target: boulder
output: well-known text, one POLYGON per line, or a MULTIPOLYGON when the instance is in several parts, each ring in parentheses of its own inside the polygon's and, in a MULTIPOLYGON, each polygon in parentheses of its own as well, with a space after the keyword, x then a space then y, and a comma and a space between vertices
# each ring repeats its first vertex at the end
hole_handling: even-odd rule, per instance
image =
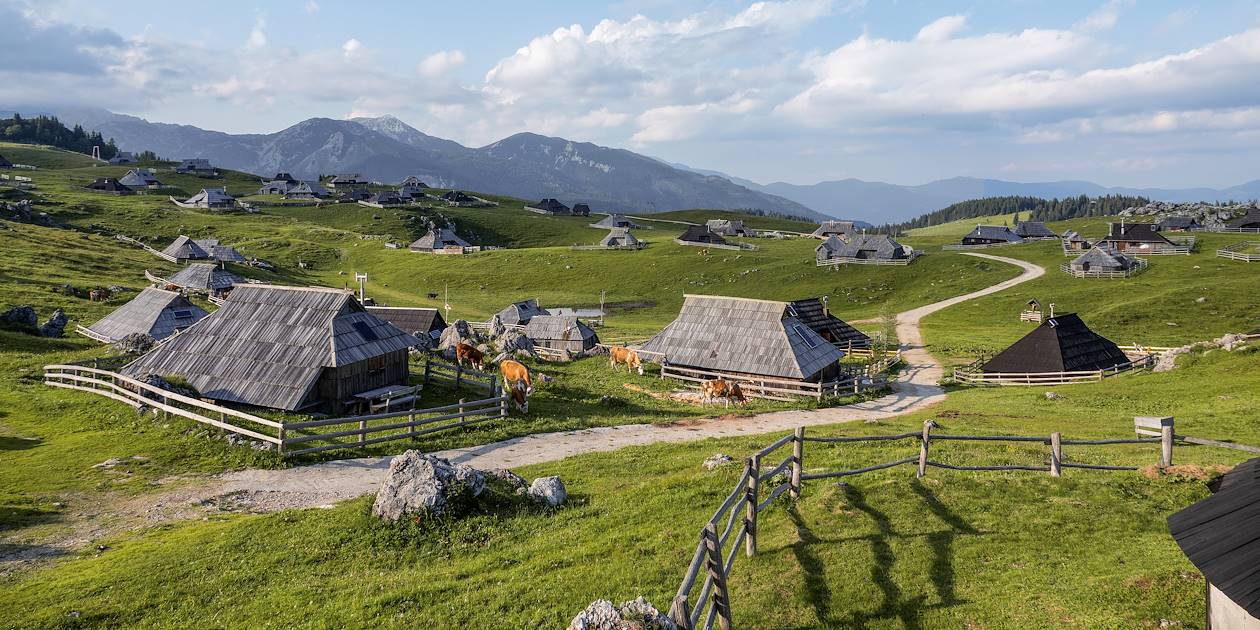
POLYGON ((35 309, 29 305, 20 305, 12 308, 0 314, 0 323, 14 325, 20 327, 28 327, 33 328, 38 326, 38 319, 35 309))
POLYGON ((498 468, 488 471, 489 475, 506 483, 516 489, 523 489, 529 486, 527 481, 519 475, 508 469, 498 468))
POLYGON ((717 453, 707 458, 703 461, 702 466, 707 470, 712 470, 730 463, 734 461, 731 456, 721 453, 717 453))
POLYGON ((170 382, 159 374, 150 373, 139 379, 146 384, 178 394, 195 398, 200 397, 200 393, 190 388, 176 385, 170 382))
POLYGON ((1228 352, 1230 352, 1246 343, 1247 339, 1244 334, 1227 334, 1213 342, 1216 346, 1228 352))
POLYGON ((412 450, 408 451, 392 459, 387 477, 378 492, 371 511, 377 517, 394 523, 406 515, 436 516, 445 513, 454 501, 461 497, 473 498, 481 494, 485 486, 484 477, 480 471, 462 464, 453 464, 446 459, 412 450))
POLYGON ((1191 346, 1184 346, 1163 352, 1157 357, 1156 362, 1152 370, 1154 372, 1165 372, 1175 369, 1177 357, 1188 353, 1192 350, 1191 346))
POLYGON ((39 328, 40 336, 52 338, 60 338, 64 336, 65 329, 69 321, 63 310, 58 307, 53 313, 47 321, 39 328))
POLYGON ((438 350, 443 350, 452 349, 462 342, 474 341, 474 336, 472 330, 467 321, 461 319, 456 321, 450 325, 442 332, 438 346, 438 350))
POLYGON ((506 331, 495 338, 495 345, 501 356, 526 356, 532 358, 536 358, 533 341, 528 337, 521 333, 516 331, 506 331))
POLYGON ((676 624, 668 617, 640 596, 634 600, 623 603, 620 607, 615 607, 609 600, 598 600, 590 604, 571 621, 568 630, 677 630, 676 624))
POLYGON ((1055 392, 1049 391, 1051 392, 1045 392, 1044 397, 1048 400, 1059 400, 1063 397, 1061 395, 1055 392))
POLYGON ((493 339, 497 339, 503 335, 506 330, 506 328, 498 314, 495 314, 491 319, 488 326, 488 336, 493 339))
POLYGON ((129 334, 122 338, 113 342, 112 346, 118 351, 127 354, 143 354, 149 351, 156 344, 156 340, 151 336, 147 334, 138 332, 129 334))
POLYGON ((567 490, 558 476, 550 476, 534 479, 527 492, 528 496, 538 502, 543 503, 551 507, 556 507, 563 504, 567 499, 567 490))

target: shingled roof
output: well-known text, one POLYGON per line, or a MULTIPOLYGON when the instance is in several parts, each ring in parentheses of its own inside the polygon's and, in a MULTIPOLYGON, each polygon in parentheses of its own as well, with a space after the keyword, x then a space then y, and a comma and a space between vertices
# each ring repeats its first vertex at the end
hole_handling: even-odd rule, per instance
POLYGON ((639 226, 626 216, 618 214, 612 214, 589 226, 603 229, 622 228, 638 228, 639 226))
POLYGON ((983 372, 998 373, 1052 373, 1101 370, 1130 362, 1116 344, 1092 331, 1076 314, 1069 313, 1050 318, 982 366, 983 372))
POLYGON ((244 283, 242 278, 232 273, 222 269, 214 263, 192 263, 167 278, 167 282, 176 286, 188 289, 217 292, 231 288, 236 285, 244 283))
POLYGON ((1174 245, 1171 241, 1159 233, 1156 225, 1152 223, 1110 223, 1109 235, 1099 243, 1117 242, 1130 243, 1151 243, 1161 245, 1174 245))
POLYGON ((526 324, 534 317, 548 315, 548 311, 539 307, 538 303, 534 298, 521 301, 515 302, 504 308, 497 314, 503 324, 508 325, 522 325, 526 324))
POLYGON ((1021 221, 1016 224, 1014 233, 1022 238, 1057 238, 1057 234, 1048 228, 1044 222, 1038 221, 1021 221))
POLYGON ((448 246, 470 247, 469 243, 460 237, 452 230, 445 228, 438 228, 431 225, 427 233, 412 243, 409 247, 412 251, 426 251, 441 250, 448 246))
POLYGON ((728 245, 727 241, 719 235, 713 232, 705 225, 693 225, 688 227, 686 231, 675 240, 682 243, 699 244, 705 244, 728 245))
POLYGON ((826 238, 832 235, 847 235, 853 233, 855 229, 855 223, 852 221, 846 221, 828 220, 819 225, 810 235, 817 238, 826 238))
POLYGON ((600 245, 607 247, 637 247, 641 242, 626 228, 614 228, 601 240, 600 245))
POLYGON ((866 348, 870 346, 871 338, 847 323, 831 314, 824 306, 821 298, 815 297, 792 301, 788 306, 788 314, 794 316, 825 339, 838 347, 846 347, 850 345, 857 348, 866 348))
POLYGON ((976 240, 990 242, 1001 242, 1018 243, 1024 241, 1021 237, 1005 226, 998 226, 978 225, 969 233, 963 237, 963 242, 976 240))
POLYGON ((1084 254, 1071 261, 1071 268, 1081 270, 1094 270, 1123 271, 1133 267, 1135 263, 1133 259, 1121 253, 1096 246, 1084 254))
POLYGON ((1244 216, 1229 221, 1226 226, 1232 229, 1251 229, 1260 228, 1260 208, 1250 208, 1244 216))
POLYGON ((196 239, 194 242, 212 258, 216 260, 228 262, 245 262, 246 258, 234 248, 226 245, 222 245, 218 239, 210 238, 204 239, 196 239))
POLYGON ((200 260, 210 258, 210 253, 203 248, 193 239, 184 235, 180 235, 169 245, 161 253, 182 260, 200 260))
POLYGON ((891 260, 908 258, 909 254, 903 246, 888 235, 878 234, 861 234, 852 236, 847 243, 832 235, 815 249, 825 250, 828 258, 851 258, 860 259, 891 260))
POLYGON ((549 214, 570 214, 570 208, 557 200, 553 198, 545 198, 538 202, 525 207, 529 208, 539 210, 549 214))
POLYGON ((182 376, 206 398, 292 411, 305 407, 317 399, 316 385, 324 369, 341 367, 415 346, 419 340, 363 310, 350 292, 331 289, 246 284, 234 290, 222 308, 124 368, 123 373, 137 378, 153 374, 182 376))
POLYGON ((446 323, 437 308, 367 306, 366 311, 379 318, 392 324, 405 332, 418 336, 425 335, 435 331, 440 331, 446 329, 446 323))
POLYGON ((1170 532, 1187 557, 1199 570, 1209 583, 1254 618, 1260 619, 1260 529, 1257 525, 1260 520, 1260 458, 1254 458, 1238 465, 1221 479, 1219 487, 1214 494, 1170 516, 1167 521, 1170 532))
POLYGON ((576 316, 552 315, 536 315, 530 318, 525 330, 525 335, 533 340, 570 341, 580 341, 587 342, 597 338, 596 333, 588 326, 580 322, 576 316))
POLYGON ((179 293, 155 288, 145 288, 137 296, 98 321, 88 326, 89 330, 106 338, 111 342, 116 341, 134 333, 147 334, 158 341, 190 326, 208 315, 207 311, 191 303, 179 293))
POLYGON ((720 371, 804 380, 812 378, 841 359, 845 355, 798 318, 789 314, 787 302, 718 296, 686 295, 678 317, 642 346, 642 350, 664 354, 670 364, 720 371))

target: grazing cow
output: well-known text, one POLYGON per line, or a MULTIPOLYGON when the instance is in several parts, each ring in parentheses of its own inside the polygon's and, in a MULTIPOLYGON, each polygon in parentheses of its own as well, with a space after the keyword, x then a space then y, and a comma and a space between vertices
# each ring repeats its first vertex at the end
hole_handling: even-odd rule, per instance
POLYGON ((708 404, 718 398, 724 398, 726 408, 728 408, 733 399, 738 404, 745 403, 746 399, 738 383, 729 382, 722 379, 714 379, 705 381, 701 383, 701 389, 704 403, 708 404))
POLYGON ((110 291, 107 289, 99 289, 92 289, 89 293, 89 297, 90 301, 104 301, 109 299, 110 295, 110 291))
POLYGON ((506 388, 509 384, 524 383, 525 387, 525 394, 529 394, 533 392, 532 381, 527 367, 518 361, 510 359, 504 359, 499 366, 503 383, 506 388))
POLYGON ((628 372, 631 368, 636 369, 639 375, 643 375, 644 373, 640 357, 636 351, 625 347, 609 347, 610 359, 610 367, 616 372, 618 364, 626 364, 628 372))
POLYGON ((526 385, 524 381, 515 381, 511 387, 510 393, 514 406, 524 414, 528 414, 528 395, 532 388, 526 385))
POLYGON ((463 366, 466 360, 475 368, 479 370, 484 370, 484 353, 480 351, 472 345, 461 342, 456 347, 456 358, 458 365, 463 366))

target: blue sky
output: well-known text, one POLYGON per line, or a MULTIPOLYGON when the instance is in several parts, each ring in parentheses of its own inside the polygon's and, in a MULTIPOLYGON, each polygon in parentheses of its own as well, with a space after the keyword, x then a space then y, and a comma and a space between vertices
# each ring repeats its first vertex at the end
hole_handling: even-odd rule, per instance
POLYGON ((1197 3, 1134 0, 929 2, 858 0, 785 0, 762 2, 573 2, 379 3, 320 1, 179 3, 0 0, 0 106, 91 105, 158 120, 232 132, 273 132, 307 118, 392 114, 425 132, 475 146, 527 130, 618 147, 757 180, 803 183, 852 177, 910 184, 959 175, 1030 181, 1084 178, 1116 186, 1227 186, 1260 176, 1260 0, 1225 0, 1197 3))

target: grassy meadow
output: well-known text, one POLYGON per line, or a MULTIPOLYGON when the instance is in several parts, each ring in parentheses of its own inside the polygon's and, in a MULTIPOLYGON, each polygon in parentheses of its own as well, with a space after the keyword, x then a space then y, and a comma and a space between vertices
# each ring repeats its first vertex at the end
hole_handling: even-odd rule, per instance
MULTIPOLYGON (((517 471, 528 477, 559 474, 573 499, 559 510, 541 510, 496 487, 478 507, 459 518, 388 528, 372 521, 367 498, 319 509, 253 514, 208 510, 199 518, 88 536, 78 551, 0 575, 0 627, 174 627, 197 621, 210 626, 562 627, 593 598, 625 600, 641 595, 666 608, 686 568, 699 529, 738 478, 738 465, 705 472, 699 463, 716 451, 743 458, 778 435, 635 447, 532 466, 517 471)), ((317 207, 266 206, 257 215, 178 209, 161 194, 114 197, 81 190, 92 178, 125 173, 64 151, 0 143, 0 153, 17 163, 35 164, 36 204, 59 228, 0 220, 0 308, 33 303, 43 321, 58 306, 84 326, 113 310, 144 286, 144 269, 167 274, 177 267, 112 237, 122 233, 160 248, 179 235, 214 237, 276 265, 275 272, 240 267, 233 271, 267 282, 341 287, 368 271, 368 295, 391 305, 441 306, 448 289, 454 317, 481 321, 511 301, 536 296, 544 306, 592 306, 607 291, 606 340, 643 339, 674 318, 685 292, 781 299, 827 294, 833 312, 874 332, 888 315, 1012 278, 1016 267, 939 249, 972 229, 977 219, 917 230, 899 240, 929 253, 909 267, 815 268, 812 240, 748 240, 758 251, 710 251, 672 244, 682 225, 652 219, 637 234, 651 245, 639 252, 573 251, 571 244, 597 242, 605 231, 586 227, 599 219, 545 217, 523 210, 524 201, 496 196, 493 209, 435 209, 473 242, 505 248, 464 256, 432 256, 384 247, 418 238, 431 211, 335 204, 317 207), (102 304, 60 293, 64 284, 82 288, 117 285, 129 290, 102 304)), ((754 628, 1158 628, 1162 619, 1202 628, 1202 582, 1166 532, 1166 516, 1207 494, 1202 480, 1071 469, 1059 480, 1041 474, 933 471, 921 482, 904 466, 850 479, 848 484, 812 481, 794 509, 784 500, 761 516, 760 555, 737 561, 730 588, 737 625, 754 628)), ((138 415, 120 402, 42 386, 42 365, 105 356, 108 349, 79 336, 51 340, 0 329, 0 555, 66 536, 100 505, 136 500, 230 469, 289 466, 270 453, 234 446, 192 423, 138 415), (94 466, 112 457, 127 462, 111 469, 94 466)), ((1180 344, 1260 326, 1260 268, 1213 257, 1215 249, 1245 236, 1201 235, 1194 255, 1154 257, 1146 273, 1128 280, 1073 279, 1057 270, 1064 258, 1056 241, 985 250, 1046 266, 1044 278, 936 313, 922 323, 929 349, 950 364, 1002 349, 1030 329, 1017 315, 1030 297, 1073 313, 1118 343, 1180 344)), ((1185 356, 1174 373, 1130 373, 1099 383, 1060 387, 1055 401, 1041 388, 952 388, 944 404, 893 420, 810 429, 818 434, 849 435, 911 431, 934 418, 946 433, 993 433, 1094 438, 1130 436, 1134 415, 1175 415, 1179 434, 1260 445, 1260 351, 1185 356)), ((375 455, 479 444, 536 432, 638 423, 721 422, 722 409, 701 409, 651 396, 673 387, 649 374, 612 376, 602 359, 534 366, 555 380, 538 388, 528 416, 342 455, 375 455)), ((808 471, 858 467, 914 454, 912 442, 833 446, 811 444, 805 459, 808 471)), ((932 455, 953 464, 1044 463, 1043 445, 943 442, 932 455)), ((1153 445, 1066 448, 1070 461, 1148 466, 1158 459, 1153 445)), ((157 176, 183 194, 222 184, 237 196, 257 191, 258 178, 228 171, 220 181, 177 176, 164 169, 157 176)), ((700 223, 707 218, 738 217, 754 228, 811 231, 812 224, 694 209, 652 218, 700 223)), ((1178 446, 1175 459, 1211 470, 1243 460, 1239 452, 1178 446)), ((1052 223, 1096 238, 1106 232, 1105 218, 1052 223)), ((458 392, 426 391, 425 405, 451 402, 458 392)), ((758 401, 748 412, 795 407, 758 401)))

